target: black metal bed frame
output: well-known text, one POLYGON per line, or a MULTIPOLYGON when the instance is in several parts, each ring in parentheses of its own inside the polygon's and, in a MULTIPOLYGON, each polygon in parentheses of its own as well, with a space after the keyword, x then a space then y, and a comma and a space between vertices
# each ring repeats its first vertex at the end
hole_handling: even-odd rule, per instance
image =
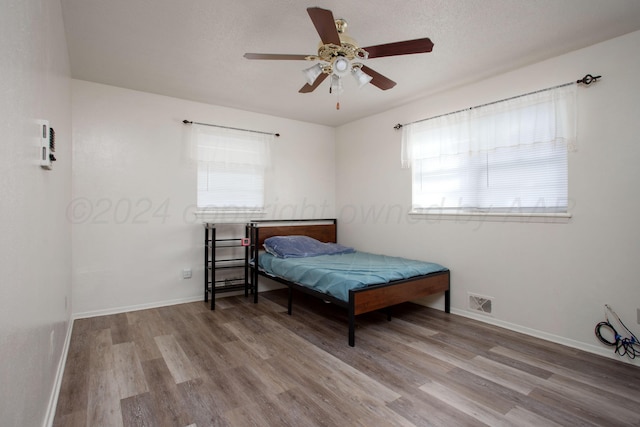
MULTIPOLYGON (((258 224, 269 223, 300 223, 305 221, 314 222, 322 222, 331 221, 336 231, 332 241, 337 242, 337 219, 323 219, 321 220, 276 220, 252 221, 247 224, 247 235, 251 240, 251 248, 247 259, 251 280, 250 287, 254 295, 254 303, 258 303, 258 277, 264 277, 284 285, 288 287, 288 298, 287 313, 292 316, 293 292, 295 290, 322 300, 328 301, 348 311, 348 342, 351 347, 355 347, 355 329, 356 301, 357 295, 397 286, 406 283, 415 282, 419 280, 443 276, 446 282, 444 309, 446 313, 450 313, 450 274, 449 270, 429 274, 366 287, 349 291, 349 301, 344 301, 327 294, 309 288, 277 276, 270 275, 258 268, 259 249, 257 245, 260 239, 258 224)), ((386 306, 360 313, 385 309, 388 320, 391 320, 391 307, 396 304, 391 304, 386 306)))

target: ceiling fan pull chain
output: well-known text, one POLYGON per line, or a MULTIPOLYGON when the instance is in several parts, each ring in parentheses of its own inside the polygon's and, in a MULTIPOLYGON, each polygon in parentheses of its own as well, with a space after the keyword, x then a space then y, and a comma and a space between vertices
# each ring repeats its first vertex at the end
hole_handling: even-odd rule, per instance
POLYGON ((332 76, 332 80, 333 80, 335 77, 338 83, 336 84, 332 81, 332 83, 330 87, 329 88, 329 93, 331 94, 335 93, 336 97, 337 97, 336 110, 340 110, 340 104, 339 100, 342 87, 341 86, 340 77, 332 76))

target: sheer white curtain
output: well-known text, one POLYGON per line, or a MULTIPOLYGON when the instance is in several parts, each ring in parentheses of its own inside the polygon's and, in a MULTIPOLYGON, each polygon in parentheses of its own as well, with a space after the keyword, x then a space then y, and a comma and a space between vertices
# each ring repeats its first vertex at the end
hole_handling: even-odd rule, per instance
POLYGON ((265 171, 270 165, 270 145, 274 138, 272 134, 193 124, 190 137, 190 157, 198 162, 198 191, 197 204, 199 210, 261 210, 264 206, 264 179, 265 171))
POLYGON ((191 158, 200 162, 207 162, 223 166, 227 165, 242 165, 266 168, 270 165, 270 144, 274 138, 272 134, 232 129, 221 127, 192 124, 190 143, 191 158))
POLYGON ((403 126, 401 161, 403 167, 412 167, 412 204, 414 213, 437 209, 440 213, 451 209, 456 212, 490 211, 516 213, 566 213, 568 204, 568 169, 567 152, 576 150, 576 120, 575 107, 576 85, 572 84, 478 107, 403 126))
POLYGON ((576 149, 575 141, 576 123, 575 106, 576 84, 570 85, 518 97, 406 125, 402 127, 402 143, 401 162, 403 167, 411 167, 412 161, 466 153, 472 154, 507 147, 513 147, 538 143, 553 143, 566 144, 567 149, 571 151, 576 149))

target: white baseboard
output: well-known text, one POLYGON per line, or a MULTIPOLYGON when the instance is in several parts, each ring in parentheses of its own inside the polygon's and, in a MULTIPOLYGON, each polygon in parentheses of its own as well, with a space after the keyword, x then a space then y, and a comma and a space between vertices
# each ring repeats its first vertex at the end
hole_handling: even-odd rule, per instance
POLYGON ((55 417, 56 409, 60 391, 68 353, 70 344, 73 326, 73 318, 70 318, 63 346, 62 353, 59 361, 55 378, 45 417, 43 427, 52 427, 55 417))
MULTIPOLYGON (((196 296, 189 297, 171 300, 159 301, 148 303, 105 309, 75 313, 71 314, 73 319, 89 318, 93 317, 116 314, 147 309, 162 307, 186 303, 202 301, 204 297, 200 294, 196 296)), ((285 286, 274 281, 269 280, 265 281, 262 277, 259 283, 259 288, 258 293, 276 289, 284 288, 285 286)), ((238 291, 236 292, 228 292, 216 296, 219 298, 242 295, 244 291, 238 291)))
POLYGON ((202 295, 165 301, 158 301, 149 303, 104 309, 99 310, 76 313, 72 315, 74 319, 88 318, 93 317, 116 314, 128 312, 148 309, 168 306, 186 303, 201 301, 203 300, 202 295))
POLYGON ((581 342, 519 325, 499 320, 492 317, 463 310, 451 308, 451 313, 483 322, 521 333, 548 341, 563 345, 580 350, 633 365, 640 366, 640 359, 631 359, 627 357, 620 357, 613 351, 611 347, 601 347, 581 342))

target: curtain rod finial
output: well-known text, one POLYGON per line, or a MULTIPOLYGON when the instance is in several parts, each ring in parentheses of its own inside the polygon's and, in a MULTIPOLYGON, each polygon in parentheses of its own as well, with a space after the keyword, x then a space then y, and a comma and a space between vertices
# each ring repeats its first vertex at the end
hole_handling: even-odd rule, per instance
POLYGON ((399 123, 395 125, 394 128, 394 129, 398 130, 402 128, 403 126, 403 125, 399 123))
POLYGON ((581 79, 576 81, 578 82, 575 82, 579 84, 581 83, 587 85, 587 86, 595 82, 603 76, 592 76, 591 74, 587 74, 581 79))
POLYGON ((191 121, 189 121, 185 119, 184 121, 183 119, 183 123, 186 124, 193 124, 193 122, 191 121))

